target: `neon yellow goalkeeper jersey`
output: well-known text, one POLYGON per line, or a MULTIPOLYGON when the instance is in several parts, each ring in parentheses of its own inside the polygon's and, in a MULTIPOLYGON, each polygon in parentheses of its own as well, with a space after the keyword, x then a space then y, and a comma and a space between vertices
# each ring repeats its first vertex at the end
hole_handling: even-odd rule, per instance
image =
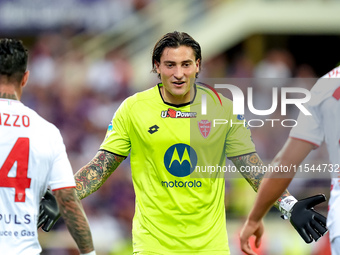
POLYGON ((204 86, 195 85, 195 99, 190 103, 178 106, 165 103, 161 96, 159 88, 163 84, 159 84, 151 89, 135 94, 124 101, 114 115, 101 149, 123 156, 130 154, 132 178, 136 196, 133 224, 133 251, 142 254, 196 254, 223 255, 229 253, 224 200, 225 196, 225 185, 224 174, 218 174, 214 171, 206 170, 224 166, 226 158, 250 153, 255 151, 250 132, 243 117, 232 114, 232 102, 204 86), (202 116, 202 95, 206 104, 206 114, 202 116))

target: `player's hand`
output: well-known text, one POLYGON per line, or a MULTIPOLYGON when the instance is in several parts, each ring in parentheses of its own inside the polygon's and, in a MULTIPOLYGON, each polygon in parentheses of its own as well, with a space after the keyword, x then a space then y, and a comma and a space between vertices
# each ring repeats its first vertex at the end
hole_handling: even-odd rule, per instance
POLYGON ((42 230, 48 233, 60 217, 60 214, 57 202, 55 198, 50 190, 47 190, 47 191, 44 196, 40 202, 40 209, 38 222, 37 226, 38 228, 42 227, 42 230))
POLYGON ((261 238, 263 234, 264 230, 263 224, 262 221, 256 222, 258 221, 250 221, 248 218, 246 222, 242 228, 240 235, 240 243, 242 251, 249 255, 256 255, 256 253, 252 250, 249 242, 249 238, 254 235, 255 235, 255 248, 259 248, 261 242, 261 238))
POLYGON ((314 206, 321 203, 326 201, 325 195, 322 194, 299 200, 295 203, 290 212, 290 221, 291 223, 306 243, 311 243, 313 240, 316 241, 327 232, 326 223, 326 217, 325 217, 314 210, 314 206))

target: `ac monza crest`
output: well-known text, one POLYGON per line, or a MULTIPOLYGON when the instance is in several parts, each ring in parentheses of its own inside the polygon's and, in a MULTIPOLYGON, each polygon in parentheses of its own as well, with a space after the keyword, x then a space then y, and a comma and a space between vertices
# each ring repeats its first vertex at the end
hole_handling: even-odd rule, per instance
POLYGON ((202 121, 198 122, 198 126, 201 134, 204 138, 207 138, 210 133, 211 129, 211 120, 210 122, 207 120, 200 120, 202 121))

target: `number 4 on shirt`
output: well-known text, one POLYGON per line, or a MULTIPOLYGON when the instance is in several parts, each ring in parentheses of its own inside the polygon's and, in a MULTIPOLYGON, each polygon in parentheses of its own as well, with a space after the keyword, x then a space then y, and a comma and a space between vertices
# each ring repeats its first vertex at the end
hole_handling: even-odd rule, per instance
POLYGON ((15 202, 25 202, 25 189, 30 187, 31 179, 27 177, 28 166, 29 152, 29 138, 18 138, 18 139, 12 149, 1 168, 0 169, 0 187, 15 188, 15 202), (17 162, 17 166, 16 177, 8 177, 9 172, 12 168, 15 162, 17 162))

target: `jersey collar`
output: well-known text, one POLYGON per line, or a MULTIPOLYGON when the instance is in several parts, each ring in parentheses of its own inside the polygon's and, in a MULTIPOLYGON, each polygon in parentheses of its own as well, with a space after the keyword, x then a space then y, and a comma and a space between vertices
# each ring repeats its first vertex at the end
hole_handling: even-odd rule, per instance
POLYGON ((183 107, 189 105, 193 103, 196 97, 197 93, 196 83, 195 85, 194 83, 194 94, 195 92, 193 99, 189 102, 181 104, 174 104, 164 101, 164 100, 161 93, 160 89, 163 85, 162 83, 158 83, 157 85, 159 93, 160 96, 164 104, 175 107, 180 108, 178 107, 183 107))

